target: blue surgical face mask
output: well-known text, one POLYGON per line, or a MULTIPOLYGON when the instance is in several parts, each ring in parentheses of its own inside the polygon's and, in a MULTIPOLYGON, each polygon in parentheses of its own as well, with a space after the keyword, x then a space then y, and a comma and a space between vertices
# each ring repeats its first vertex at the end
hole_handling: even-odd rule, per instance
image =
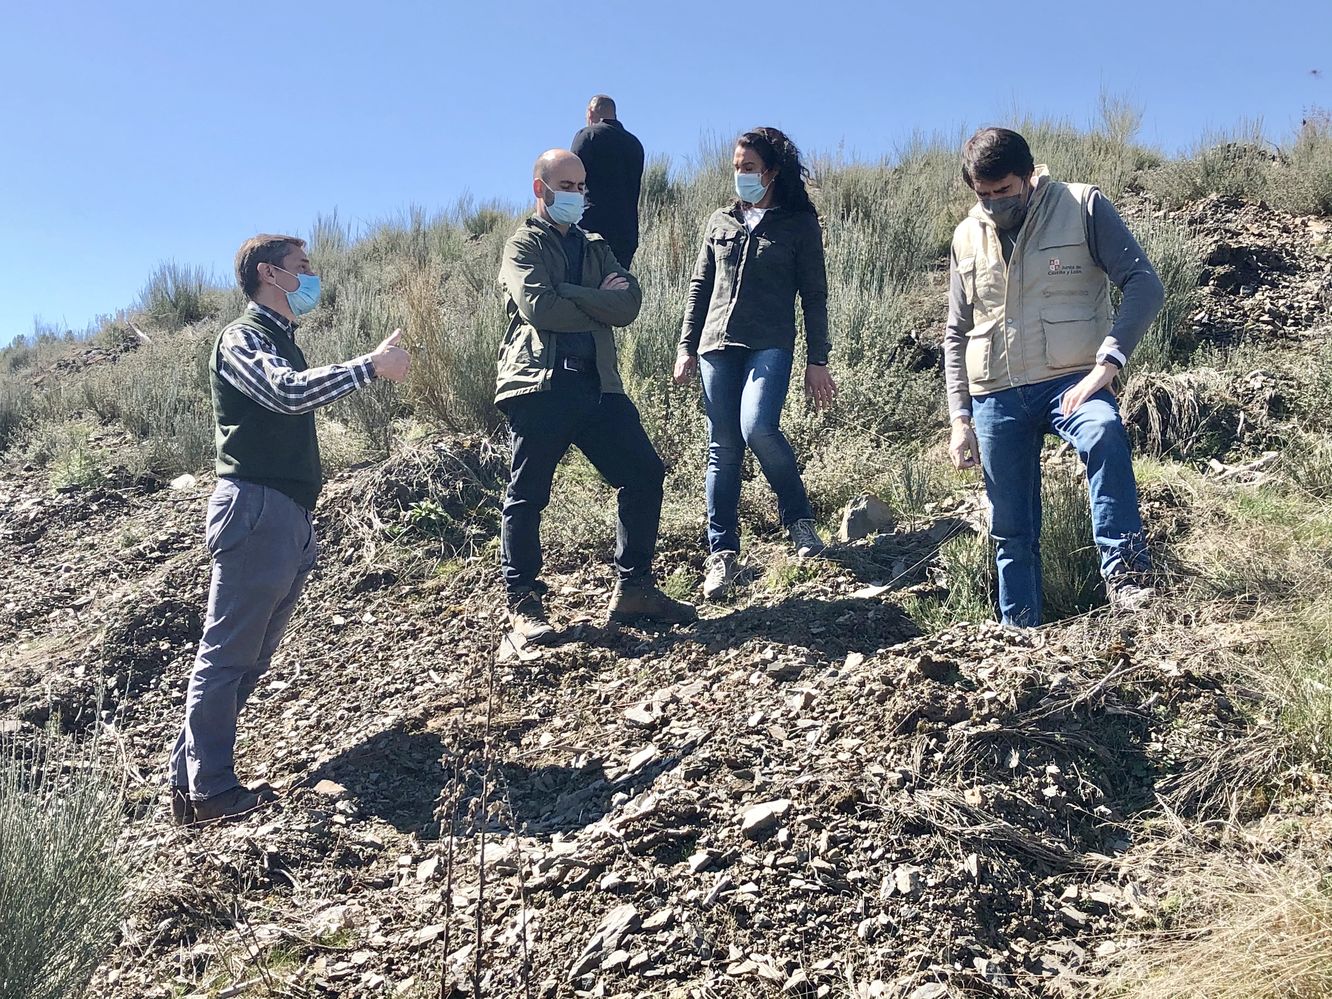
POLYGON ((741 201, 750 204, 756 204, 763 199, 769 187, 763 184, 761 179, 762 175, 754 173, 744 173, 737 171, 735 175, 735 190, 741 201))
POLYGON ((578 223, 584 214, 585 204, 585 195, 580 192, 560 191, 545 185, 547 189, 553 195, 553 202, 547 204, 547 212, 553 222, 564 225, 573 225, 578 223))
POLYGON ((298 289, 290 292, 285 292, 290 309, 295 316, 302 316, 312 311, 318 305, 321 288, 320 278, 316 275, 306 274, 296 274, 274 265, 275 269, 297 278, 298 282, 298 289))

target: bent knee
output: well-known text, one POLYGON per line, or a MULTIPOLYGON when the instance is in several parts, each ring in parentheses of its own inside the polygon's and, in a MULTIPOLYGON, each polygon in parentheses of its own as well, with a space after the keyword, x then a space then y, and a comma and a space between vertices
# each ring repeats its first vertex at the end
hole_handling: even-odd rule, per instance
POLYGON ((659 455, 654 452, 650 460, 645 460, 641 473, 644 484, 658 491, 663 488, 666 474, 665 466, 659 455))
POLYGON ((1080 427, 1076 437, 1079 450, 1088 453, 1109 449, 1127 450, 1128 440, 1124 426, 1117 413, 1112 410, 1103 415, 1099 414, 1080 427))
POLYGON ((745 444, 752 450, 758 451, 766 447, 770 447, 785 441, 784 435, 780 428, 780 424, 776 422, 762 421, 758 421, 742 426, 742 433, 745 444))

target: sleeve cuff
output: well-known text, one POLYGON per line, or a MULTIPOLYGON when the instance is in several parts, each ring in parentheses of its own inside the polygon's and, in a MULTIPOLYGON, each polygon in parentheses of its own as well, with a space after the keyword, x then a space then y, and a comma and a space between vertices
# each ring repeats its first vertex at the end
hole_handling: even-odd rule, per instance
POLYGON ((1126 359, 1122 352, 1117 349, 1103 349, 1097 353, 1097 358, 1098 363, 1108 362, 1112 363, 1121 370, 1126 366, 1126 359))
POLYGON ((970 420, 972 416, 971 410, 968 408, 966 409, 959 409, 952 412, 950 416, 950 421, 965 417, 970 420))

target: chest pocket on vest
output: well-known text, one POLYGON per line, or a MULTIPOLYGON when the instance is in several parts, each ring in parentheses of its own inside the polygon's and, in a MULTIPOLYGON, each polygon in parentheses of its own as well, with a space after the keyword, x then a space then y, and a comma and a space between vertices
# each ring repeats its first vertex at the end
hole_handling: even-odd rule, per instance
POLYGON ((976 312, 987 314, 995 314, 1003 308, 1005 295, 1005 276, 1000 268, 988 266, 983 258, 968 257, 959 261, 957 265, 958 272, 966 298, 976 312))
POLYGON ((1042 232, 1038 244, 1039 252, 1029 265, 1039 268, 1041 293, 1040 316, 1045 341, 1046 361, 1051 368, 1091 367, 1106 330, 1098 316, 1098 306, 1104 297, 1105 277, 1092 257, 1080 213, 1068 213, 1042 232))

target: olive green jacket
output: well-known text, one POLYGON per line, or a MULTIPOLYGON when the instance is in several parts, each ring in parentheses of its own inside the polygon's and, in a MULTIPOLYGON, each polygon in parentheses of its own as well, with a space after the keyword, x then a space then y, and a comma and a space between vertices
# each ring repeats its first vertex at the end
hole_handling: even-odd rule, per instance
POLYGON ((555 364, 555 340, 563 333, 592 333, 596 346, 597 365, 602 392, 623 394, 613 328, 627 326, 637 318, 643 297, 638 280, 619 263, 603 237, 573 229, 584 237, 583 273, 575 279, 567 273, 567 262, 559 231, 543 217, 529 217, 505 244, 499 277, 506 298, 507 330, 499 350, 495 403, 501 407, 508 399, 550 389, 555 364), (613 272, 626 278, 630 286, 619 291, 601 290, 600 283, 613 272))

